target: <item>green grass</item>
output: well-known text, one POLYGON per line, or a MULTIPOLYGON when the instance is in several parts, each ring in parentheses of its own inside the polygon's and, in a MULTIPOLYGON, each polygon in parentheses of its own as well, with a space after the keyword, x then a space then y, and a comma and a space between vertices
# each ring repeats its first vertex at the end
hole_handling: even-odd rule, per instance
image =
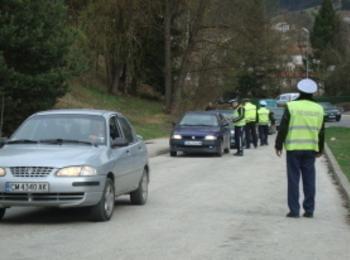
POLYGON ((335 157, 342 169, 349 179, 350 181, 350 128, 331 127, 326 129, 326 136, 327 142, 335 157))
POLYGON ((56 108, 89 108, 109 110, 121 112, 124 115, 129 119, 136 129, 137 134, 142 135, 145 139, 149 139, 163 137, 167 137, 169 134, 171 123, 171 118, 163 112, 163 108, 160 102, 145 100, 140 98, 127 96, 118 96, 110 95, 101 88, 88 86, 83 86, 80 84, 74 84, 69 92, 64 97, 60 99, 56 105, 56 108))

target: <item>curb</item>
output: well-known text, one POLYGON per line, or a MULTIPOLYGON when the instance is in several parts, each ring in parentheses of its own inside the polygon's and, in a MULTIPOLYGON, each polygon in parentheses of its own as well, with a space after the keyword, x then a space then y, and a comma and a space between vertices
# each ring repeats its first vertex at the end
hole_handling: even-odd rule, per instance
POLYGON ((169 148, 162 148, 164 149, 160 149, 158 150, 154 153, 150 155, 150 158, 160 156, 158 155, 167 154, 169 152, 169 148))
POLYGON ((327 158, 330 163, 331 170, 333 171, 336 181, 338 182, 342 190, 345 194, 348 201, 350 201, 350 183, 347 177, 342 170, 339 165, 332 152, 327 144, 325 144, 325 154, 327 158))

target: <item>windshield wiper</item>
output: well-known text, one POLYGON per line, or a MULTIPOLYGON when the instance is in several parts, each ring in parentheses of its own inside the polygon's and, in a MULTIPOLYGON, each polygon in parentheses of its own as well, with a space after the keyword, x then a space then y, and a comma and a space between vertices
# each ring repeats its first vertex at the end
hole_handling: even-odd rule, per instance
POLYGON ((7 144, 35 144, 39 143, 39 141, 28 139, 19 139, 15 140, 10 140, 5 143, 7 144))
POLYGON ((215 127, 215 125, 201 124, 196 125, 194 126, 198 126, 211 127, 215 127))
POLYGON ((180 126, 208 126, 212 127, 214 125, 200 124, 180 124, 180 126))
POLYGON ((98 145, 96 143, 88 142, 90 141, 85 141, 70 139, 63 139, 57 138, 59 139, 50 139, 40 140, 40 143, 51 144, 55 144, 62 145, 64 143, 77 144, 92 145, 97 147, 98 145))

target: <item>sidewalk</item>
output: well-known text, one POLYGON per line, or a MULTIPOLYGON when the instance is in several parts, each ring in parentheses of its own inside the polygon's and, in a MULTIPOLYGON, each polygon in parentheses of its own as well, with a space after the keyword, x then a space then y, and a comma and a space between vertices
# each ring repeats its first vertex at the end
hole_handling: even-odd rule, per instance
POLYGON ((148 154, 150 158, 155 157, 161 154, 167 153, 169 150, 169 138, 158 138, 160 139, 156 139, 146 140, 145 143, 147 147, 148 153, 148 154))

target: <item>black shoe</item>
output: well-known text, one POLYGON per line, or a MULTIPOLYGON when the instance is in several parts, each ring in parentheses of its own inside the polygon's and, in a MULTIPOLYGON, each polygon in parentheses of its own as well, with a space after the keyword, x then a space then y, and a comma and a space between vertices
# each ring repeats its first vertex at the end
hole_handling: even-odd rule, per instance
POLYGON ((299 218, 299 214, 294 214, 296 213, 289 212, 286 216, 286 217, 291 218, 299 218))
POLYGON ((313 213, 309 212, 305 212, 303 215, 303 217, 308 218, 313 218, 313 213))
POLYGON ((243 152, 235 152, 237 153, 233 154, 235 156, 243 156, 243 152))

